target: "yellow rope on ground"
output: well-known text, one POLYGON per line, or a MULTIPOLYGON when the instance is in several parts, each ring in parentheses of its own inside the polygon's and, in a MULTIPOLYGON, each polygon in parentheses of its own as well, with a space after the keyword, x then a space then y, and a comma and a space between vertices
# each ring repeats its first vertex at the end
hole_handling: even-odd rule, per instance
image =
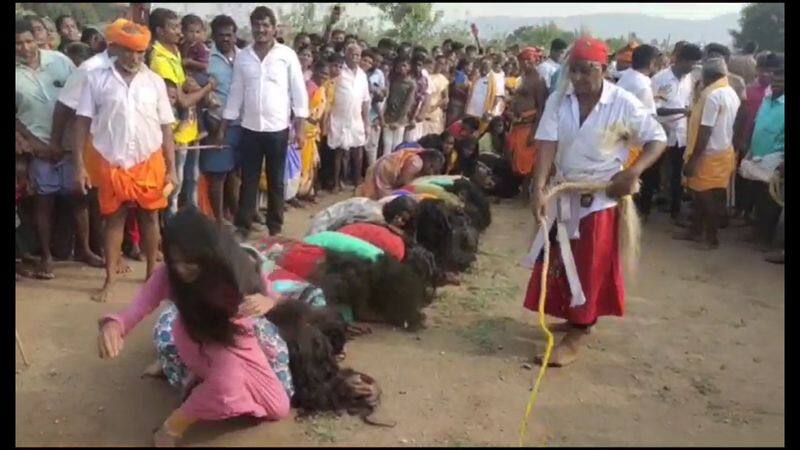
MULTIPOLYGON (((547 275, 549 268, 549 257, 550 247, 549 240, 546 235, 543 246, 544 254, 540 282, 539 305, 538 311, 539 317, 539 325, 546 335, 547 339, 547 344, 539 372, 530 397, 526 407, 525 414, 520 425, 519 438, 519 446, 522 447, 526 431, 528 419, 536 401, 538 391, 546 369, 548 365, 554 343, 553 335, 546 325, 545 315, 544 311, 547 287, 547 275)), ((541 218, 539 225, 541 229, 546 230, 546 218, 541 218)))
MULTIPOLYGON (((540 229, 544 230, 543 249, 543 260, 540 284, 538 311, 540 327, 547 337, 547 344, 540 368, 521 422, 519 432, 519 446, 522 447, 527 428, 529 417, 536 402, 538 392, 551 355, 554 344, 553 334, 547 326, 545 318, 545 302, 547 290, 547 275, 549 268, 550 241, 548 236, 546 218, 542 217, 539 223, 540 229)), ((632 267, 636 266, 635 259, 638 259, 639 224, 632 198, 630 194, 620 199, 621 221, 620 219, 622 253, 630 258, 628 265, 632 267)), ((566 182, 553 187, 546 194, 544 199, 545 203, 552 196, 565 191, 572 191, 591 192, 604 191, 609 185, 604 183, 566 182)))

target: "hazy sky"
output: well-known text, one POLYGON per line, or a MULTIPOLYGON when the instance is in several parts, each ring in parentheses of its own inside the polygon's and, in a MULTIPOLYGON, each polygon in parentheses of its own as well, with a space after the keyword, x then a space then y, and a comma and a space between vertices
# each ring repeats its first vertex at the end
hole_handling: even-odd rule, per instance
MULTIPOLYGON (((676 19, 695 19, 702 20, 729 13, 738 13, 747 3, 491 3, 433 3, 435 9, 444 11, 446 20, 463 20, 469 17, 506 16, 525 17, 538 17, 561 16, 606 13, 638 13, 676 19)), ((186 8, 201 15, 214 14, 233 8, 238 9, 247 4, 230 3, 220 4, 165 3, 159 5, 180 11, 186 8)), ((359 17, 374 16, 376 9, 364 3, 345 4, 345 14, 359 17)), ((335 3, 318 3, 323 10, 328 10, 335 3)), ((279 6, 289 9, 292 3, 284 3, 279 6)), ((275 3, 259 3, 271 7, 278 7, 275 3)))

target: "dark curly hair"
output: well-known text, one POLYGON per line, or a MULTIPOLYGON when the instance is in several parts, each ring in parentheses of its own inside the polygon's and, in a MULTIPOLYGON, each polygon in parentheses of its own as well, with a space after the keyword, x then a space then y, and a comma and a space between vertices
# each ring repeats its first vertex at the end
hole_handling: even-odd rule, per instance
POLYGON ((322 289, 328 302, 334 305, 347 305, 352 307, 356 319, 366 308, 373 311, 388 323, 412 331, 422 328, 425 316, 421 311, 428 302, 425 282, 411 267, 395 260, 390 256, 383 254, 375 261, 366 260, 349 254, 327 251, 324 262, 319 265, 310 280, 322 289))
POLYGON ((420 202, 416 239, 424 247, 433 253, 438 268, 442 270, 463 272, 476 260, 478 233, 465 212, 457 208, 447 205, 444 201, 436 199, 425 199, 420 202))
POLYGON ((289 352, 289 365, 295 389, 295 393, 291 400, 292 406, 300 410, 299 418, 323 411, 346 411, 350 414, 366 416, 374 412, 374 406, 351 390, 346 381, 353 375, 359 375, 371 381, 370 377, 350 369, 340 369, 335 356, 343 350, 345 324, 337 312, 327 307, 315 308, 300 300, 289 300, 279 304, 266 314, 267 319, 276 325, 282 338, 286 341, 289 352))
POLYGON ((445 186, 446 190, 459 196, 465 203, 465 212, 467 213, 476 229, 480 232, 485 231, 491 223, 491 211, 489 202, 485 195, 481 192, 480 188, 466 178, 456 179, 452 186, 445 186))

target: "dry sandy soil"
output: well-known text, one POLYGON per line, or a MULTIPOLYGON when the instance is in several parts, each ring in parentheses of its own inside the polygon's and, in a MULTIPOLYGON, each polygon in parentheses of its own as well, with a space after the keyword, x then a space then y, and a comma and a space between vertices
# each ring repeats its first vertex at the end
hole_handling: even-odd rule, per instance
MULTIPOLYGON (((735 241, 738 230, 723 230, 721 249, 702 253, 670 239, 671 227, 660 214, 645 227, 642 264, 637 282, 629 284, 626 317, 601 319, 581 359, 567 368, 548 370, 529 427, 526 445, 670 445, 779 446, 784 444, 784 268, 763 262, 761 252, 735 241)), ((526 364, 545 344, 534 315, 520 306, 529 274, 517 264, 526 249, 532 217, 519 201, 506 201, 493 207, 494 222, 482 238, 480 259, 461 286, 445 288, 428 311, 428 328, 415 334, 383 327, 348 344, 348 365, 373 375, 384 389, 378 417, 399 422, 391 429, 368 426, 356 418, 323 416, 312 420, 257 424, 245 419, 195 426, 183 440, 182 446, 387 445, 516 446, 519 424, 537 367, 526 364)), ((179 396, 165 381, 139 378, 154 354, 151 333, 156 314, 145 320, 129 337, 120 358, 110 361, 99 360, 96 349, 97 319, 103 313, 120 309, 129 301, 143 278, 143 263, 134 263, 134 271, 122 281, 111 304, 97 304, 88 299, 91 290, 101 286, 102 272, 69 262, 58 264, 54 281, 23 280, 16 285, 16 324, 32 366, 25 368, 18 353, 16 359, 16 443, 25 446, 116 446, 149 445, 154 428, 179 404, 179 396)), ((301 237, 312 210, 294 210, 287 214, 286 235, 301 237)), ((327 196, 319 207, 333 203, 338 198, 327 196)))

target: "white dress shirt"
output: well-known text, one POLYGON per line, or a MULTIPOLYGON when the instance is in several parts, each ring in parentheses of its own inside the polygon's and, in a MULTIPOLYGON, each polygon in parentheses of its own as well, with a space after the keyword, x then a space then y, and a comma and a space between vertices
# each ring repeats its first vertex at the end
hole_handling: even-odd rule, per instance
POLYGON ((551 79, 554 73, 559 69, 560 66, 561 65, 549 58, 547 58, 538 65, 536 70, 539 74, 544 80, 547 88, 550 89, 551 79))
POLYGON ((651 79, 647 76, 636 70, 630 68, 621 72, 619 80, 615 85, 631 93, 655 116, 656 111, 651 79))
MULTIPOLYGON (((685 108, 692 106, 693 84, 692 76, 686 75, 680 80, 673 74, 672 67, 667 67, 652 77, 651 82, 656 108, 668 108, 672 109, 685 108)), ((662 124, 667 134, 669 146, 685 147, 686 143, 688 125, 686 116, 682 115, 657 116, 658 121, 662 124)))
POLYGON ((81 94, 87 78, 87 73, 98 68, 109 68, 116 58, 110 58, 106 50, 84 61, 71 76, 67 80, 64 87, 61 91, 59 96, 58 101, 67 106, 71 109, 76 110, 79 104, 81 98, 81 94))
POLYGON ((468 101, 467 106, 465 111, 466 115, 480 118, 483 116, 487 93, 488 93, 489 75, 487 75, 476 81, 473 87, 471 95, 468 101))
POLYGON ((128 86, 113 64, 108 67, 96 69, 87 73, 86 81, 76 113, 76 115, 92 118, 91 131, 94 148, 112 165, 128 169, 148 159, 153 153, 161 148, 163 140, 162 125, 170 125, 176 121, 169 101, 164 80, 143 64, 128 86))
POLYGON ((346 149, 364 146, 366 142, 366 133, 362 116, 362 110, 366 104, 369 109, 370 99, 369 86, 367 77, 364 71, 358 66, 353 71, 344 64, 340 76, 336 79, 334 95, 329 117, 328 144, 330 148, 341 148, 346 149))
POLYGON ((729 86, 717 89, 708 95, 702 112, 701 125, 712 127, 712 132, 705 150, 702 154, 711 154, 725 151, 732 146, 733 136, 733 125, 741 102, 739 97, 735 90, 729 86))
POLYGON ((433 92, 433 88, 430 74, 427 70, 423 68, 421 71, 422 75, 426 78, 427 82, 427 89, 426 94, 430 96, 433 92))
POLYGON ((290 125, 291 114, 298 118, 308 118, 308 97, 301 67, 295 52, 287 46, 276 42, 262 61, 250 45, 236 55, 233 70, 233 79, 222 118, 232 121, 241 118, 242 127, 258 132, 275 132, 287 129, 290 125))
MULTIPOLYGON (((631 144, 642 145, 650 141, 667 141, 665 132, 649 111, 632 94, 604 79, 601 97, 582 125, 579 121, 579 103, 570 86, 562 99, 555 93, 548 98, 536 134, 536 140, 558 141, 555 163, 557 175, 567 181, 585 181, 607 183, 620 170, 628 157, 631 144), (622 139, 625 134, 629 139, 622 139)), ((604 192, 598 192, 590 208, 580 212, 582 216, 616 205, 615 201, 607 197, 604 192)))
MULTIPOLYGON (((666 141, 666 134, 651 113, 630 93, 604 80, 600 99, 581 125, 578 101, 571 86, 563 96, 554 93, 548 99, 536 133, 536 140, 557 141, 557 151, 555 161, 556 172, 555 183, 566 181, 580 181, 606 183, 623 168, 623 162, 627 159, 631 142, 642 143, 653 141, 666 141)), ((616 206, 616 201, 606 196, 605 192, 595 192, 592 203, 587 207, 581 206, 581 194, 573 192, 566 192, 550 198, 545 206, 546 226, 539 228, 530 250, 523 263, 526 267, 532 267, 542 249, 544 241, 552 226, 557 224, 556 231, 561 257, 572 297, 569 307, 578 307, 585 304, 586 300, 571 249, 569 240, 580 239, 579 220, 592 213, 616 206)))

